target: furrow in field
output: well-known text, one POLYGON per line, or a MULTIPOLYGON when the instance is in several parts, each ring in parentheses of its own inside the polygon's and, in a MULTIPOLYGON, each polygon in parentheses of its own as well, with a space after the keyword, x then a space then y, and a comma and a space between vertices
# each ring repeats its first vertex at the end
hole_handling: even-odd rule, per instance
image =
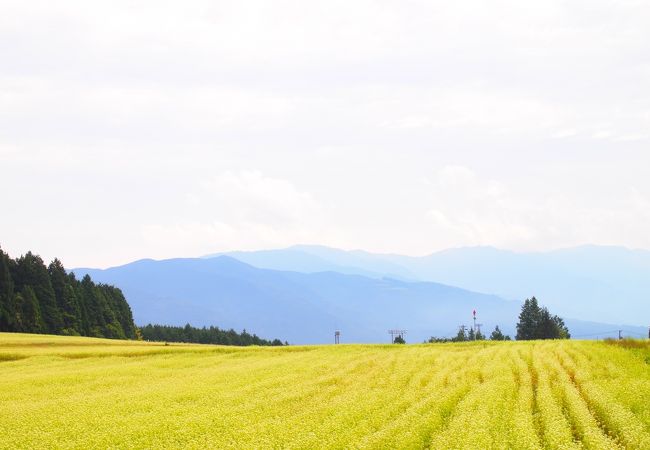
MULTIPOLYGON (((323 346, 270 349, 229 349, 225 351, 178 351, 147 354, 152 348, 132 342, 120 347, 112 342, 97 347, 97 357, 63 358, 56 355, 80 351, 71 344, 84 338, 66 338, 63 346, 56 347, 57 337, 40 337, 46 344, 23 349, 28 358, 0 363, 0 449, 31 448, 334 448, 536 449, 578 448, 612 448, 650 449, 649 395, 650 377, 644 348, 575 341, 446 344, 394 346, 323 346), (145 352, 137 357, 105 356, 109 351, 116 354, 145 352)), ((30 342, 29 337, 10 336, 9 340, 30 342)))
MULTIPOLYGON (((461 449, 484 448, 507 448, 535 449, 540 448, 534 429, 528 428, 525 434, 514 433, 513 424, 517 423, 517 407, 519 399, 518 380, 513 369, 514 347, 508 346, 491 347, 480 364, 474 366, 480 370, 471 390, 456 407, 447 426, 433 437, 429 446, 434 449, 443 448, 461 449)), ((528 390, 528 399, 530 408, 530 390, 528 390)), ((522 370, 527 373, 527 369, 524 363, 522 370)), ((524 399, 522 407, 526 408, 524 399)))
POLYGON ((573 431, 570 422, 563 411, 562 406, 555 401, 552 388, 552 381, 544 363, 545 353, 538 344, 533 351, 532 362, 532 367, 537 377, 537 407, 539 414, 539 419, 543 435, 543 442, 545 447, 551 449, 570 449, 581 448, 580 443, 575 441, 573 431))
POLYGON ((423 361, 417 361, 417 355, 406 351, 402 351, 391 367, 385 368, 380 367, 372 373, 364 374, 349 382, 346 390, 341 392, 330 404, 323 408, 319 428, 316 433, 318 446, 350 447, 354 445, 364 436, 375 431, 387 421, 394 408, 417 392, 421 375, 426 372, 427 358, 423 361), (348 429, 348 433, 333 433, 330 431, 340 428, 342 423, 348 429))
MULTIPOLYGON (((617 439, 620 443, 629 448, 642 449, 650 449, 650 434, 642 423, 626 406, 621 404, 609 393, 605 390, 596 386, 590 379, 587 364, 584 369, 564 351, 557 349, 556 353, 562 366, 589 410, 604 432, 617 439)), ((578 358, 584 358, 584 356, 574 355, 578 358)))
POLYGON ((553 392, 557 401, 562 405, 570 422, 576 438, 580 440, 585 447, 591 449, 615 449, 620 447, 617 441, 611 437, 607 430, 592 413, 581 394, 572 372, 566 370, 558 358, 557 353, 553 352, 545 359, 546 367, 554 380, 553 387, 553 392))
MULTIPOLYGON (((373 397, 368 387, 373 379, 384 373, 387 368, 384 364, 377 364, 374 359, 354 358, 357 364, 333 377, 329 377, 308 396, 286 397, 279 401, 273 398, 269 398, 268 410, 282 410, 287 412, 281 416, 261 414, 257 421, 253 421, 246 427, 242 429, 242 433, 274 436, 274 442, 283 447, 292 447, 293 436, 291 430, 300 427, 306 437, 300 440, 300 447, 315 446, 325 440, 341 433, 333 433, 336 429, 350 424, 343 421, 338 422, 333 420, 333 416, 344 414, 348 411, 355 411, 358 406, 363 405, 371 411, 373 397)), ((297 383, 294 388, 298 393, 303 390, 302 384, 297 383)))
POLYGON ((537 376, 532 367, 532 351, 524 352, 522 348, 512 347, 510 352, 513 375, 515 380, 515 388, 517 392, 516 402, 513 406, 513 412, 510 424, 510 447, 520 449, 541 449, 542 433, 538 419, 539 414, 536 402, 537 388, 537 376))
POLYGON ((416 447, 423 447, 428 442, 431 434, 444 426, 455 406, 470 389, 466 375, 471 369, 476 359, 476 355, 468 352, 448 354, 440 363, 440 368, 421 389, 408 392, 393 404, 386 419, 379 429, 363 438, 355 447, 359 448, 416 447))

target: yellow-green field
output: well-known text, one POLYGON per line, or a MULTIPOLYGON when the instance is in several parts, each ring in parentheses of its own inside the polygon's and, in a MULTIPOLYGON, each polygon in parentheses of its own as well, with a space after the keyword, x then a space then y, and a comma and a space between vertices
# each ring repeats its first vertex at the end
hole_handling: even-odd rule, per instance
POLYGON ((641 341, 624 346, 593 342, 565 341, 411 345, 355 345, 264 348, 247 348, 110 341, 98 339, 0 333, 0 448, 301 448, 529 448, 627 448, 650 449, 650 347, 641 341))

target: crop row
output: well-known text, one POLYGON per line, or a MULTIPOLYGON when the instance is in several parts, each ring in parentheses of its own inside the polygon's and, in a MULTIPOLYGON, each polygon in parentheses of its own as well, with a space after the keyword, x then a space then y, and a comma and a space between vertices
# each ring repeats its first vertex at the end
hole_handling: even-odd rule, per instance
POLYGON ((13 335, 11 343, 0 336, 0 352, 21 356, 0 361, 0 448, 181 448, 506 448, 529 449, 556 448, 650 448, 650 373, 643 351, 631 351, 604 343, 568 341, 413 345, 351 345, 308 347, 227 349, 217 347, 125 345, 93 343, 92 351, 83 347, 88 341, 68 339, 61 347, 54 336, 48 345, 22 346, 13 335))

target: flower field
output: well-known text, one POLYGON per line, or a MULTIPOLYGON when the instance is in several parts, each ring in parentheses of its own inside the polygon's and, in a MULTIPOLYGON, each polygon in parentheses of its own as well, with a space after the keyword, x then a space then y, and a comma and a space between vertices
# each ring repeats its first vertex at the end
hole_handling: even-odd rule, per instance
POLYGON ((623 345, 586 341, 488 342, 448 344, 251 347, 244 348, 117 341, 83 338, 0 333, 0 448, 374 448, 493 448, 536 449, 540 448, 650 449, 650 346, 640 341, 623 345))

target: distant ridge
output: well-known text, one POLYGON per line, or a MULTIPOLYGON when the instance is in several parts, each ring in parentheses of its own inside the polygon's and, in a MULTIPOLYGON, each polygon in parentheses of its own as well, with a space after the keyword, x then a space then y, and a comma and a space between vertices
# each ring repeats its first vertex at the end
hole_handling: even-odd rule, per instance
MULTIPOLYGON (((130 299, 137 323, 161 323, 180 325, 190 322, 198 326, 217 323, 220 327, 253 330, 261 336, 272 336, 297 344, 325 343, 332 342, 334 330, 342 330, 342 342, 388 342, 387 329, 396 327, 408 329, 408 342, 421 342, 431 336, 452 336, 460 324, 470 325, 472 309, 477 309, 484 331, 491 331, 497 323, 507 334, 513 334, 520 303, 447 285, 430 282, 411 282, 387 277, 379 278, 328 271, 306 273, 258 268, 224 255, 210 258, 186 258, 157 261, 141 260, 126 265, 103 270, 91 269, 74 269, 78 275, 89 273, 93 278, 120 286, 130 299)), ((611 330, 616 326, 599 323, 591 324, 566 319, 569 327, 581 326, 579 334, 611 330)), ((641 333, 643 328, 628 327, 629 332, 641 333)))
POLYGON ((587 245, 553 251, 520 253, 488 247, 469 247, 449 249, 420 257, 414 257, 390 254, 375 254, 363 251, 347 251, 320 246, 300 245, 283 249, 246 252, 224 253, 259 268, 295 271, 309 273, 331 270, 343 273, 363 275, 375 278, 389 277, 409 281, 429 281, 455 286, 472 291, 488 293, 508 299, 520 301, 534 295, 559 314, 582 319, 586 321, 632 323, 642 326, 650 325, 650 250, 631 250, 623 247, 587 245))

